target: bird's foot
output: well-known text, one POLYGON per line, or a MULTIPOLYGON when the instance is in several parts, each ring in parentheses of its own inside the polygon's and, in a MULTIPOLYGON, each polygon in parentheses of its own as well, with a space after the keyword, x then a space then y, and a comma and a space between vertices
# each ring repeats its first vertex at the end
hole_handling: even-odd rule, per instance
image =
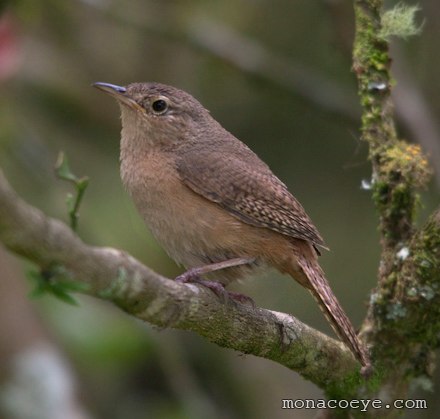
POLYGON ((197 282, 202 280, 199 274, 196 270, 197 269, 189 269, 189 270, 183 273, 175 278, 175 281, 181 283, 186 283, 197 282))
POLYGON ((252 298, 243 294, 226 290, 224 284, 219 282, 213 281, 203 280, 198 273, 197 268, 195 269, 191 269, 176 277, 174 281, 181 283, 194 283, 199 284, 211 290, 221 301, 226 302, 232 300, 241 304, 249 304, 255 308, 255 303, 252 298))

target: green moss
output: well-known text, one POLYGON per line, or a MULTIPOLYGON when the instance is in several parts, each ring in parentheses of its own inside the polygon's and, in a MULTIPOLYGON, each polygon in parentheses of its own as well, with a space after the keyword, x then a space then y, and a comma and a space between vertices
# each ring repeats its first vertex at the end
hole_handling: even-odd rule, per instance
POLYGON ((360 5, 355 8, 357 28, 353 53, 354 61, 354 69, 358 76, 362 104, 366 103, 371 92, 368 92, 368 85, 373 80, 379 80, 386 81, 388 78, 388 71, 390 60, 388 54, 388 45, 382 38, 378 37, 380 26, 379 5, 371 5, 370 11, 360 5), (371 16, 371 11, 377 7, 375 15, 371 16))
POLYGON ((440 228, 438 224, 437 214, 435 214, 428 222, 423 232, 419 234, 419 244, 414 251, 413 261, 416 272, 419 277, 420 281, 425 287, 430 286, 433 291, 438 291, 440 284, 440 228))
POLYGON ((382 155, 381 170, 382 174, 388 177, 393 174, 399 174, 401 178, 407 180, 410 186, 419 187, 425 186, 429 179, 432 172, 428 164, 427 158, 422 152, 420 146, 406 143, 405 141, 398 141, 393 146, 388 148, 382 155))
POLYGON ((371 376, 367 379, 361 376, 360 371, 352 372, 354 373, 348 375, 342 380, 326 388, 326 396, 331 399, 336 399, 336 400, 352 398, 359 398, 359 390, 362 388, 362 393, 372 394, 377 392, 380 388, 386 375, 383 368, 379 365, 375 365, 371 376))
POLYGON ((383 208, 388 202, 389 198, 389 194, 390 188, 388 183, 381 181, 376 181, 374 184, 373 188, 373 192, 372 196, 377 208, 380 210, 385 209, 383 208))
POLYGON ((360 375, 360 370, 359 370, 347 376, 342 380, 327 387, 326 392, 327 397, 333 399, 344 399, 355 396, 359 390, 359 387, 363 386, 366 382, 364 378, 360 375))
POLYGON ((420 205, 420 198, 416 190, 426 185, 431 175, 431 171, 426 158, 418 145, 412 145, 402 141, 396 141, 391 145, 383 145, 375 148, 370 157, 376 161, 376 181, 373 188, 373 199, 381 217, 381 233, 391 246, 395 246, 398 242, 405 242, 411 238, 415 218, 420 205))
POLYGON ((440 346, 440 213, 433 215, 427 224, 413 239, 409 249, 409 256, 402 261, 396 260, 397 265, 393 272, 380 282, 380 287, 375 293, 373 309, 374 326, 372 339, 375 343, 374 350, 374 357, 382 361, 390 371, 397 368, 403 368, 405 380, 411 381, 414 377, 425 376, 430 377, 432 361, 431 355, 433 350, 440 346))

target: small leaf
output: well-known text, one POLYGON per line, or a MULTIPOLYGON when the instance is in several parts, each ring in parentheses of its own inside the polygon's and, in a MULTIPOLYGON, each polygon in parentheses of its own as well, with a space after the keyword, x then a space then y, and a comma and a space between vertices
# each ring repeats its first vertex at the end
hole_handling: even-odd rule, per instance
POLYGON ((42 271, 38 271, 32 270, 28 272, 28 277, 35 282, 35 286, 28 296, 31 298, 39 298, 49 293, 64 302, 73 305, 78 306, 79 304, 76 300, 70 293, 73 292, 84 292, 88 290, 90 286, 87 284, 69 279, 69 272, 61 265, 55 264, 49 268, 42 271))
POLYGON ((61 288, 56 287, 52 287, 51 289, 51 293, 56 297, 62 301, 71 305, 78 306, 79 306, 79 304, 76 299, 73 298, 70 294, 66 292, 61 288))
POLYGON ((77 182, 78 178, 71 172, 70 167, 68 163, 67 157, 65 156, 64 152, 60 152, 57 159, 55 166, 55 170, 58 177, 62 179, 74 182, 77 182))
POLYGON ((73 292, 85 292, 89 290, 91 285, 77 281, 67 280, 63 280, 58 282, 59 285, 63 287, 63 289, 73 292))

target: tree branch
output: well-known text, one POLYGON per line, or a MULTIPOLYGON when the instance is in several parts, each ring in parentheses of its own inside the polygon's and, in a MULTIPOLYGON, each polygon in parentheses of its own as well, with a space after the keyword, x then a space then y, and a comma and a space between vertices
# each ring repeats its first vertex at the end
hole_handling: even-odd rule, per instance
MULTIPOLYGON (((427 382, 431 376, 433 365, 433 350, 439 346, 440 319, 440 210, 433 214, 423 228, 417 230, 415 219, 420 200, 418 190, 426 185, 431 174, 428 163, 419 146, 409 144, 398 138, 395 127, 391 96, 392 84, 390 69, 389 42, 381 35, 383 2, 379 0, 354 0, 356 23, 356 34, 354 46, 354 69, 358 79, 360 99, 363 106, 362 127, 362 139, 369 143, 369 155, 373 168, 373 199, 379 214, 382 250, 378 285, 371 295, 369 311, 363 326, 364 336, 371 346, 379 383, 368 392, 372 398, 378 396, 386 402, 408 397, 409 385, 416 379, 427 382)), ((394 416, 396 412, 390 410, 384 417, 394 416)))
POLYGON ((51 266, 62 265, 71 279, 88 285, 85 293, 112 302, 131 315, 160 327, 169 327, 193 331, 219 345, 272 360, 294 370, 324 389, 339 388, 348 376, 360 381, 359 366, 343 344, 313 329, 289 315, 259 308, 254 308, 232 302, 221 302, 211 291, 192 284, 180 284, 159 275, 151 270, 129 255, 119 250, 108 248, 92 247, 82 242, 67 225, 58 220, 46 216, 41 211, 25 202, 12 190, 2 172, 0 170, 0 239, 11 251, 32 261, 44 269, 50 270, 51 266))

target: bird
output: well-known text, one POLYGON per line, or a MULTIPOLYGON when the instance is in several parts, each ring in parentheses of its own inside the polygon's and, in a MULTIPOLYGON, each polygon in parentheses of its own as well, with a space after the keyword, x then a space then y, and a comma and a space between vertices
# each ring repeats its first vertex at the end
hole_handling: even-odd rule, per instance
POLYGON ((311 293, 336 333, 362 366, 361 373, 367 376, 371 370, 371 362, 367 349, 359 339, 349 319, 332 291, 318 260, 321 249, 327 249, 324 240, 300 203, 289 191, 287 187, 250 148, 221 126, 204 106, 189 93, 174 87, 155 82, 133 83, 123 86, 97 81, 94 86, 114 97, 120 106, 122 125, 120 151, 120 170, 122 181, 144 221, 156 239, 173 260, 188 269, 175 279, 180 282, 201 282, 214 290, 251 275, 258 270, 272 267, 283 273, 288 274, 311 293))

